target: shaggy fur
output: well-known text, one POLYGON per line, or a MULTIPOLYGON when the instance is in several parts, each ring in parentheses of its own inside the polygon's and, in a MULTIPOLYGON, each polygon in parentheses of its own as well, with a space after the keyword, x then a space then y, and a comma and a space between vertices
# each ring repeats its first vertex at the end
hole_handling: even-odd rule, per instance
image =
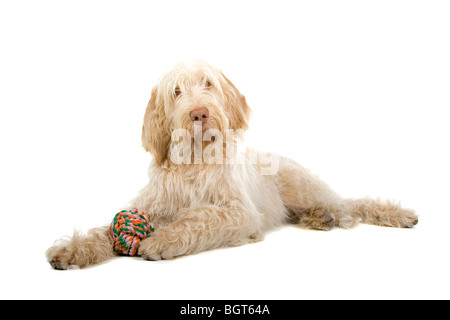
MULTIPOLYGON (((165 74, 154 88, 145 113, 142 134, 143 147, 152 154, 154 159, 148 168, 149 182, 129 205, 150 213, 156 230, 150 237, 142 241, 138 253, 143 259, 153 260, 168 259, 216 248, 241 245, 249 242, 261 240, 265 232, 287 223, 294 223, 306 228, 329 230, 334 227, 351 228, 360 222, 391 227, 412 227, 419 221, 414 211, 402 208, 393 202, 370 199, 343 199, 324 182, 294 161, 283 157, 278 157, 278 171, 274 174, 262 174, 263 165, 257 161, 251 161, 249 154, 239 155, 232 152, 243 131, 247 129, 251 111, 244 97, 232 83, 217 69, 202 61, 189 64, 179 64, 171 71, 165 74), (202 124, 201 134, 212 128, 224 135, 232 128, 235 134, 231 139, 204 139, 201 144, 202 148, 214 147, 214 154, 233 161, 211 161, 201 154, 199 161, 174 162, 172 156, 180 141, 174 141, 172 134, 176 129, 184 129, 195 136, 195 124, 191 112, 207 108, 207 122, 202 124)), ((114 256, 112 241, 107 226, 90 230, 86 235, 75 234, 72 238, 62 239, 47 251, 48 260, 55 269, 66 269, 71 265, 83 267, 104 261, 114 256)), ((193 148, 187 160, 194 160, 194 152, 200 145, 193 140, 187 145, 193 148)))

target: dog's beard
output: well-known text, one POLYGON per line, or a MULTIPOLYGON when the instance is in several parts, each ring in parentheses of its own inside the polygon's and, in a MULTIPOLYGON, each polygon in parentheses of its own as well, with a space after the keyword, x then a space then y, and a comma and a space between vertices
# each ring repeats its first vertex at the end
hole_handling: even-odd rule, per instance
POLYGON ((190 109, 183 113, 177 122, 178 126, 172 132, 172 136, 169 154, 171 161, 178 164, 223 164, 227 162, 226 158, 230 152, 230 148, 227 148, 227 143, 234 144, 235 140, 232 133, 228 131, 228 120, 222 112, 215 107, 208 107, 209 113, 208 121, 204 124, 200 121, 192 121, 189 116, 190 109))
MULTIPOLYGON (((228 128, 229 124, 226 116, 222 110, 218 107, 214 105, 205 105, 209 112, 208 121, 205 123, 200 125, 203 134, 208 130, 217 130, 224 134, 228 128)), ((196 109, 192 106, 178 106, 178 112, 175 112, 172 119, 173 126, 175 130, 180 129, 187 130, 192 137, 194 136, 194 127, 195 122, 191 120, 190 112, 196 109)), ((197 126, 199 125, 197 122, 197 126)))

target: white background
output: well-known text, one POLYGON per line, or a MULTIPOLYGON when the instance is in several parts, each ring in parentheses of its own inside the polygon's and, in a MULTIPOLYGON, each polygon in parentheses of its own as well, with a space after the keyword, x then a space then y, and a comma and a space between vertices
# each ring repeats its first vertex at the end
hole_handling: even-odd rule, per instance
POLYGON ((0 151, 1 256, 0 298, 34 298, 256 299, 381 299, 450 298, 449 220, 449 195, 450 21, 450 4, 445 1, 161 1, 0 1, 0 151), (362 225, 352 230, 311 231, 289 226, 270 232, 262 242, 237 248, 216 250, 170 261, 150 262, 124 256, 85 270, 65 272, 52 270, 43 255, 58 237, 109 223, 115 213, 147 183, 146 171, 151 156, 141 148, 140 137, 143 114, 153 86, 164 71, 177 61, 203 58, 222 69, 246 97, 253 110, 251 128, 246 135, 246 145, 290 156, 317 173, 345 198, 367 196, 401 200, 404 206, 416 209, 421 222, 413 229, 396 229, 362 225))

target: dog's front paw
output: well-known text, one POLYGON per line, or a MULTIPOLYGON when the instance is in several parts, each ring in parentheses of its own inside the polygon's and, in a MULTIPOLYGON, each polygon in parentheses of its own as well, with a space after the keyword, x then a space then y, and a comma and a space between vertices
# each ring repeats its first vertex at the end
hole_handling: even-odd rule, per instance
POLYGON ((167 259, 171 259, 180 254, 176 248, 176 243, 169 242, 162 234, 162 232, 156 232, 147 238, 142 241, 139 246, 138 254, 147 260, 155 261, 167 259))
POLYGON ((61 241, 60 243, 49 248, 46 253, 48 261, 53 268, 59 270, 66 270, 70 267, 76 265, 75 259, 76 261, 75 253, 72 246, 71 247, 68 241, 61 241))

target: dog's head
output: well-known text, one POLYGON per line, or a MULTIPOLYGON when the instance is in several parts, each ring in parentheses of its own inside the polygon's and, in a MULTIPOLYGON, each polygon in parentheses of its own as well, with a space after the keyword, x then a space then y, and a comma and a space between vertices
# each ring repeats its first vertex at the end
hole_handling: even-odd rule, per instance
POLYGON ((153 89, 145 114, 142 132, 142 141, 144 149, 152 154, 157 164, 162 164, 167 157, 173 129, 184 129, 192 133, 194 129, 194 123, 201 124, 203 133, 209 129, 215 129, 224 134, 226 130, 231 129, 241 133, 247 129, 251 111, 246 102, 245 98, 222 72, 203 61, 196 61, 192 63, 180 63, 164 75, 153 89))

